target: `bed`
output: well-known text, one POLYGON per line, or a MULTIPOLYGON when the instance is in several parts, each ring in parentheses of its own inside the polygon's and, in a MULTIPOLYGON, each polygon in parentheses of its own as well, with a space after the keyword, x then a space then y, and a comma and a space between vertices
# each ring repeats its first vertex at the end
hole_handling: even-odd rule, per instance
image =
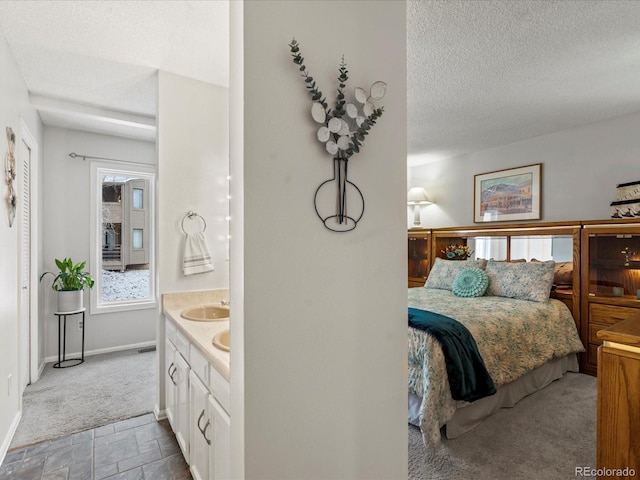
POLYGON ((429 449, 440 445, 442 426, 447 438, 454 438, 472 429, 500 408, 513 406, 521 399, 559 378, 567 371, 578 371, 577 353, 584 351, 571 313, 565 304, 549 297, 554 275, 554 262, 535 262, 517 263, 485 261, 448 261, 437 258, 424 288, 409 288, 409 307, 436 313, 457 320, 471 333, 488 371, 497 389, 497 393, 472 402, 457 401, 452 398, 442 347, 430 333, 408 327, 408 376, 409 398, 408 421, 421 428, 425 444, 429 449), (489 281, 485 295, 474 297, 460 297, 452 292, 452 282, 461 270, 470 268, 482 269, 489 281))

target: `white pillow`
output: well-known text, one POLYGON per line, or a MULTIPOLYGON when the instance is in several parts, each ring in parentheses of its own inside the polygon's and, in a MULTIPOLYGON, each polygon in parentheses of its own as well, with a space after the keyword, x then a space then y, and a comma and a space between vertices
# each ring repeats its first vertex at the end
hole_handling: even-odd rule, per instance
POLYGON ((484 269, 486 261, 482 260, 446 260, 437 256, 424 286, 426 288, 452 290, 453 281, 461 270, 468 268, 475 268, 484 269))
POLYGON ((487 265, 486 272, 489 278, 489 284, 486 295, 498 296, 540 302, 548 302, 555 271, 555 261, 535 262, 520 262, 516 263, 504 262, 498 262, 490 260, 487 265))

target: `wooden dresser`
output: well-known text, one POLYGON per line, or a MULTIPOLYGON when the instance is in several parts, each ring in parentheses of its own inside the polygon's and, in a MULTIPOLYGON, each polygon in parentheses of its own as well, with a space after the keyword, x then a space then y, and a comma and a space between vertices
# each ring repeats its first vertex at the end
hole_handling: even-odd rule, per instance
POLYGON ((615 478, 620 479, 637 478, 640 468, 640 316, 618 322, 613 326, 597 331, 597 337, 604 343, 598 349, 597 436, 597 469, 614 469, 614 475, 605 474, 607 478, 615 478))
POLYGON ((595 374, 597 369, 597 350, 601 342, 598 337, 598 332, 629 318, 640 316, 640 299, 637 294, 640 287, 640 225, 637 221, 622 223, 619 219, 617 222, 609 221, 583 225, 581 245, 582 261, 582 297, 581 314, 583 321, 582 338, 587 350, 582 369, 583 373, 595 374))

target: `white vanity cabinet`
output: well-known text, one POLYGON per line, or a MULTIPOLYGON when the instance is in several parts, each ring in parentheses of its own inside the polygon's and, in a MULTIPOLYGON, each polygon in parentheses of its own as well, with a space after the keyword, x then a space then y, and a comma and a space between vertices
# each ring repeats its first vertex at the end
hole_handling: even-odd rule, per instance
POLYGON ((165 371, 166 375, 165 388, 165 394, 166 414, 186 461, 189 462, 189 375, 190 367, 184 356, 188 356, 188 350, 189 344, 185 337, 177 331, 173 325, 167 322, 165 345, 165 371))
POLYGON ((230 470, 230 418, 227 412, 221 406, 211 394, 208 399, 209 413, 213 426, 213 444, 210 453, 210 462, 209 466, 210 476, 209 478, 218 480, 231 478, 230 470))
POLYGON ((194 480, 209 480, 209 463, 212 429, 212 422, 209 413, 208 399, 210 395, 208 390, 203 383, 193 371, 190 372, 190 389, 191 407, 190 424, 191 428, 190 433, 190 469, 194 480))
POLYGON ((166 413, 192 474, 193 480, 221 480, 230 478, 230 419, 229 415, 230 387, 229 383, 210 363, 197 347, 189 342, 169 319, 166 319, 166 346, 165 373, 167 377, 165 397, 166 413))
POLYGON ((216 369, 212 367, 198 350, 192 347, 190 354, 191 369, 190 380, 191 411, 190 464, 193 480, 221 480, 230 478, 230 417, 220 403, 224 403, 228 410, 229 392, 229 384, 216 369))
POLYGON ((165 341, 165 391, 165 409, 167 418, 172 428, 175 430, 175 415, 174 417, 175 407, 176 389, 177 383, 175 377, 175 369, 176 369, 174 360, 176 348, 167 338, 165 341))
POLYGON ((189 395, 189 365, 183 357, 178 353, 175 358, 176 370, 175 378, 177 383, 176 390, 176 402, 175 413, 176 427, 174 431, 178 443, 183 452, 186 461, 189 462, 189 454, 190 450, 189 445, 189 430, 190 426, 189 417, 190 406, 189 395))

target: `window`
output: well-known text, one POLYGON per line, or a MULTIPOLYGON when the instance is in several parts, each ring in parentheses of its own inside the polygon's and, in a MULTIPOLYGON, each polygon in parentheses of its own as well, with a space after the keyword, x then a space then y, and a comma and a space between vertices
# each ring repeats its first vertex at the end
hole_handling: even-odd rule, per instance
POLYGON ((153 219, 155 173, 149 168, 135 166, 119 169, 97 164, 92 164, 92 204, 96 207, 92 211, 92 235, 91 270, 97 283, 91 291, 91 313, 97 313, 155 307, 153 219))
POLYGON ((144 190, 139 188, 133 188, 132 193, 133 193, 132 198, 132 207, 136 209, 142 209, 143 207, 143 194, 144 190))
POLYGON ((132 241, 133 244, 131 248, 138 249, 138 250, 143 248, 143 230, 141 229, 133 229, 132 234, 133 234, 132 241))

